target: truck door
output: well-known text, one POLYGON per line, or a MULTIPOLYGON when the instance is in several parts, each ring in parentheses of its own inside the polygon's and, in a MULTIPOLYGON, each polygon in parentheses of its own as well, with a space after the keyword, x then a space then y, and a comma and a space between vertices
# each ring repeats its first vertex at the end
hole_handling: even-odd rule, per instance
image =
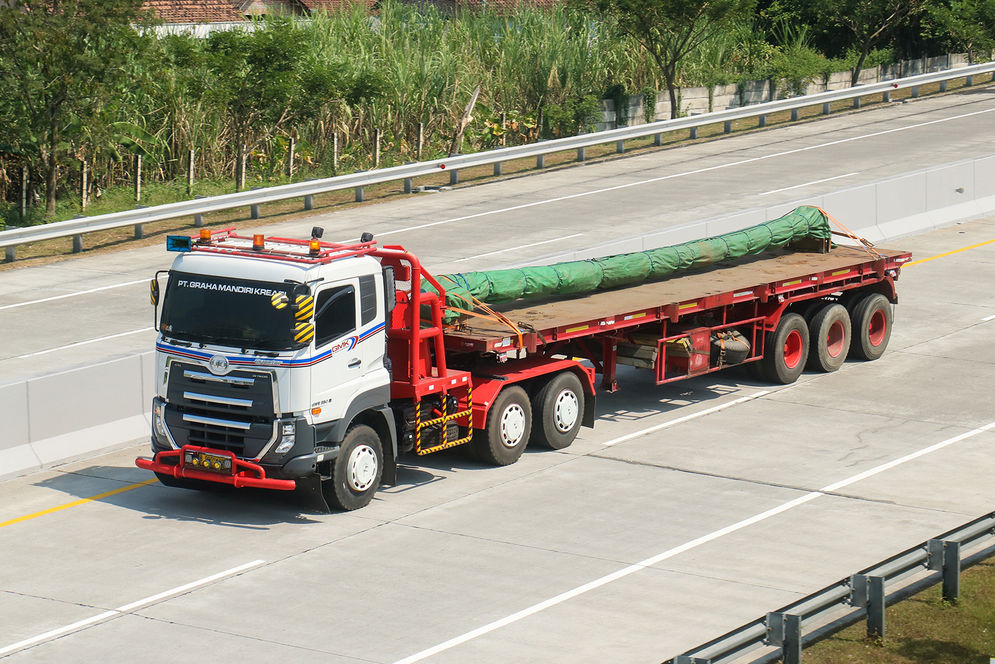
POLYGON ((311 374, 312 408, 321 407, 321 413, 315 417, 315 423, 345 418, 350 403, 378 388, 382 389, 389 384, 389 377, 384 366, 385 338, 382 298, 378 298, 374 276, 363 276, 323 287, 315 293, 315 361, 311 374))

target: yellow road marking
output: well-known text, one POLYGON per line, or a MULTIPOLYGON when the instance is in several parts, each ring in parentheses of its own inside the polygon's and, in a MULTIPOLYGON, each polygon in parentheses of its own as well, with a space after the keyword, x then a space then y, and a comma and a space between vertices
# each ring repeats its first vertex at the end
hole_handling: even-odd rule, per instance
POLYGON ((53 513, 73 507, 96 501, 118 494, 152 484, 159 481, 154 478, 143 482, 129 485, 108 491, 86 498, 81 499, 57 506, 44 510, 5 521, 0 523, 0 528, 18 523, 53 513))
POLYGON ((903 267, 906 267, 923 263, 940 258, 946 257, 951 255, 990 244, 995 243, 995 239, 986 241, 947 252, 934 256, 906 263, 903 267))

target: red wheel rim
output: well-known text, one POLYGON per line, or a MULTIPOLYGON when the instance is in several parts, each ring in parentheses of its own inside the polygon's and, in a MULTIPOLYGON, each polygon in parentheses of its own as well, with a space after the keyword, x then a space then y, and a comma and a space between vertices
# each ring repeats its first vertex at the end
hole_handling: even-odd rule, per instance
POLYGON ((879 346, 884 340, 887 330, 887 322, 884 310, 878 309, 871 315, 868 325, 868 340, 872 346, 879 346))
POLYGON ((792 330, 785 339, 783 350, 784 359, 784 363, 787 368, 792 369, 796 367, 800 364, 802 358, 804 346, 801 334, 796 330, 792 330))
POLYGON ((837 319, 831 326, 828 331, 826 338, 826 346, 829 356, 835 358, 839 357, 844 350, 845 346, 845 329, 843 323, 837 319))

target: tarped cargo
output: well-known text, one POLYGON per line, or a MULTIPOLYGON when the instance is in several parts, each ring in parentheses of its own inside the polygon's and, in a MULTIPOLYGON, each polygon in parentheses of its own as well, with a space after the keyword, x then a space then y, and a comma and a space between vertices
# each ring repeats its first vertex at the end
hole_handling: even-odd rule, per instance
MULTIPOLYGON (((819 208, 803 206, 777 219, 754 226, 714 237, 655 249, 594 259, 520 268, 440 275, 438 281, 446 290, 446 305, 471 310, 474 300, 492 304, 527 298, 546 298, 559 295, 576 295, 664 278, 677 271, 697 268, 782 247, 805 240, 830 240, 831 230, 826 216, 819 208)), ((446 323, 452 323, 459 317, 455 312, 446 311, 446 323)), ((434 288, 426 282, 422 285, 423 290, 435 292, 434 288)))

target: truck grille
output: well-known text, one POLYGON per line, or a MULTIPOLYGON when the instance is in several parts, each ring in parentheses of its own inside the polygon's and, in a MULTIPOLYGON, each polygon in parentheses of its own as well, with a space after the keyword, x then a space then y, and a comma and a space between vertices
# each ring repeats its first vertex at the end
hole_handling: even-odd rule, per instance
POLYGON ((166 397, 165 422, 177 446, 190 444, 231 451, 240 457, 255 458, 274 437, 274 390, 272 376, 268 373, 245 371, 235 371, 223 376, 216 376, 200 365, 176 362, 170 365, 166 397))

